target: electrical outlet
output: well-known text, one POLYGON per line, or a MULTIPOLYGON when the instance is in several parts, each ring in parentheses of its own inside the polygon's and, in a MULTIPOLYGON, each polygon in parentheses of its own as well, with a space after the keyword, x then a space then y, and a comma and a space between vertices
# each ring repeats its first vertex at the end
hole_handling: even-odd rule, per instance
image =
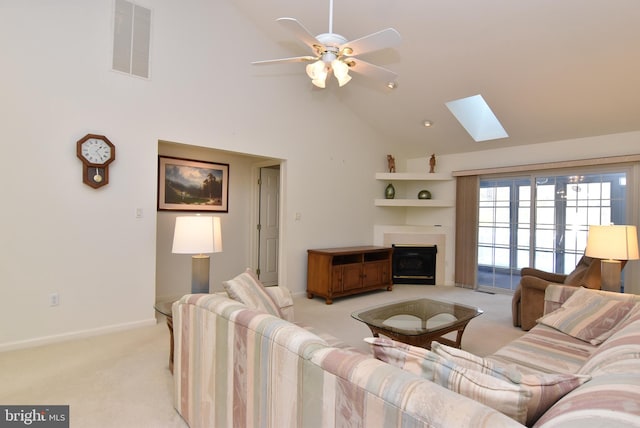
POLYGON ((49 302, 50 306, 58 306, 60 302, 59 301, 59 294, 57 293, 51 293, 49 297, 49 302))

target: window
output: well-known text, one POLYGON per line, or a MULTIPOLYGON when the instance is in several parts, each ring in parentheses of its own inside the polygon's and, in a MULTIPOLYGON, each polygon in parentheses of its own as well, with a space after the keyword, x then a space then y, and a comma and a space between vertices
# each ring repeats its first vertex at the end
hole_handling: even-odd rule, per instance
POLYGON ((494 289, 515 290, 520 280, 519 271, 524 267, 531 266, 550 272, 569 273, 574 269, 586 246, 589 225, 610 224, 627 224, 626 187, 627 171, 623 169, 604 172, 594 172, 566 175, 533 175, 495 178, 490 177, 480 178, 478 214, 477 283, 480 289, 494 289))

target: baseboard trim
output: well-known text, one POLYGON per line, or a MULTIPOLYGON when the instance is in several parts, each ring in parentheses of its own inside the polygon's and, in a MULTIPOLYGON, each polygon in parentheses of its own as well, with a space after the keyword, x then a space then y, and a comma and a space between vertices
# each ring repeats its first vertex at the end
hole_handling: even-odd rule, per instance
POLYGON ((96 336, 144 327, 157 324, 156 318, 149 319, 113 325, 92 329, 82 330, 61 334, 42 337, 0 344, 0 352, 36 347, 56 343, 96 336))

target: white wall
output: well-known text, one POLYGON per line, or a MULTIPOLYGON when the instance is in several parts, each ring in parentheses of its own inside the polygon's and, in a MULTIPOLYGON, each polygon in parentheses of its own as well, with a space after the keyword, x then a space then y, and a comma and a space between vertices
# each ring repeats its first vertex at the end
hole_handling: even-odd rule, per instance
MULTIPOLYGON (((383 142, 342 106, 334 88, 323 91, 312 89, 304 73, 256 77, 250 65, 250 46, 259 36, 254 28, 239 15, 231 2, 191 1, 188 8, 180 2, 157 1, 139 2, 153 11, 151 80, 133 78, 110 70, 113 1, 62 0, 57 2, 5 0, 0 7, 0 49, 3 53, 0 116, 4 154, 0 176, 3 187, 3 208, 0 215, 0 282, 0 298, 4 303, 0 321, 6 328, 0 329, 0 350, 152 323, 156 288, 156 202, 158 141, 162 140, 286 160, 282 232, 286 240, 281 281, 295 292, 303 292, 306 280, 306 252, 307 248, 371 243, 375 212, 371 204, 378 190, 372 174, 385 168, 383 142), (88 133, 104 134, 116 145, 116 159, 110 168, 110 183, 102 189, 94 190, 81 183, 81 163, 75 156, 75 142, 88 133), (49 293, 60 292, 60 306, 49 307, 49 293), (218 41, 234 40, 234 47, 220 52, 218 41), (142 208, 144 217, 135 219, 136 208, 142 208), (295 221, 294 213, 301 213, 301 221, 295 221), (319 124, 331 125, 319 130, 319 124)), ((235 237, 225 233, 225 248, 235 237)), ((234 263, 246 262, 247 256, 242 253, 234 263)))
MULTIPOLYGON (((247 267, 256 268, 252 263, 255 256, 249 252, 256 233, 255 216, 257 209, 257 196, 254 192, 256 185, 254 181, 257 165, 265 162, 280 163, 278 160, 235 154, 229 152, 186 145, 161 142, 158 149, 159 155, 229 164, 229 204, 227 213, 204 213, 204 215, 214 215, 220 217, 221 221, 223 244, 223 252, 210 255, 210 283, 212 291, 223 291, 222 281, 233 278, 247 267)), ((156 300, 161 301, 191 293, 191 255, 172 254, 173 235, 176 217, 180 215, 194 215, 194 212, 166 211, 157 211, 156 252, 156 300)))

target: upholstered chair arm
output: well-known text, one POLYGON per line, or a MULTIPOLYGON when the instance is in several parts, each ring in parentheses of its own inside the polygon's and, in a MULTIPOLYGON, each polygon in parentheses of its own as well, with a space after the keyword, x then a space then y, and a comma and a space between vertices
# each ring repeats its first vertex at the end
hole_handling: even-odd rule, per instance
POLYGON ((521 288, 520 286, 516 289, 512 298, 512 321, 514 327, 520 327, 521 323, 520 309, 521 301, 521 288))
POLYGON ((527 267, 522 269, 520 273, 522 277, 529 276, 536 277, 544 280, 548 282, 559 283, 564 283, 565 279, 566 279, 567 275, 548 272, 540 270, 533 268, 527 267))
POLYGON ((523 276, 520 283, 521 291, 521 305, 520 309, 521 327, 523 330, 528 331, 536 325, 536 320, 542 316, 544 311, 544 303, 545 290, 550 283, 548 281, 532 276, 523 276))

